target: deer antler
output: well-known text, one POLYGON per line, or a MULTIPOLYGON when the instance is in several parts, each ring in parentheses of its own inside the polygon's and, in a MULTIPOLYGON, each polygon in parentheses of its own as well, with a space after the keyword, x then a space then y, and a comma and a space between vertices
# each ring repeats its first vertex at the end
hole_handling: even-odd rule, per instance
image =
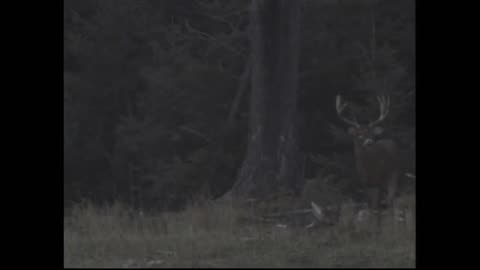
POLYGON ((390 99, 387 95, 387 97, 383 96, 377 96, 377 99, 379 103, 380 107, 380 115, 378 119, 372 122, 370 122, 369 126, 371 127, 385 120, 385 119, 389 112, 390 103, 390 99))
POLYGON ((353 126, 358 127, 360 126, 355 116, 353 120, 350 120, 346 118, 341 115, 344 110, 348 104, 349 103, 345 102, 342 104, 340 95, 337 95, 336 98, 336 110, 339 117, 341 119, 348 124, 353 126))

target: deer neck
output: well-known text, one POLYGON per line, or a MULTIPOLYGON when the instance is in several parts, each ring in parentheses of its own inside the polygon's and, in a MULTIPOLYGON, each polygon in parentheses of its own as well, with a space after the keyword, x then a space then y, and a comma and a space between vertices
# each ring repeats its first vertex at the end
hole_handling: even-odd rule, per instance
POLYGON ((365 152, 365 150, 357 140, 354 140, 354 151, 356 156, 361 155, 365 152))
MULTIPOLYGON (((354 143, 354 153, 356 157, 361 158, 356 160, 364 160, 369 159, 371 153, 373 153, 373 149, 369 149, 364 147, 361 143, 355 140, 354 143)), ((373 146, 372 146, 370 147, 375 147, 373 146)))

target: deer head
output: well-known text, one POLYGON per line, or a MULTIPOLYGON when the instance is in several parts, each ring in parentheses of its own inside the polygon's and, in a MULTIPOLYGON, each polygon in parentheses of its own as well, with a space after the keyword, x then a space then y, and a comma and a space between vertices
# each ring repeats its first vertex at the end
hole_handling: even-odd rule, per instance
POLYGON ((377 138, 383 134, 384 130, 379 124, 384 121, 389 112, 390 100, 388 97, 380 96, 377 97, 380 107, 380 114, 379 118, 373 121, 366 125, 362 125, 358 123, 354 115, 354 119, 350 120, 343 116, 342 115, 345 109, 348 105, 348 103, 342 103, 340 96, 337 96, 336 103, 336 108, 338 116, 346 123, 350 125, 348 132, 351 136, 352 135, 356 143, 359 146, 363 148, 370 146, 374 143, 376 138, 377 138))
POLYGON ((336 97, 336 110, 338 115, 343 121, 349 125, 348 133, 353 136, 355 161, 358 174, 362 184, 369 192, 369 205, 374 208, 378 208, 384 194, 386 192, 386 204, 391 205, 396 191, 398 175, 399 175, 399 165, 396 145, 394 141, 389 139, 380 138, 384 130, 379 124, 383 122, 387 116, 389 111, 390 101, 389 97, 379 96, 377 98, 380 108, 380 116, 375 120, 367 124, 360 124, 354 115, 352 120, 347 118, 342 115, 349 103, 342 102, 340 95, 336 97))

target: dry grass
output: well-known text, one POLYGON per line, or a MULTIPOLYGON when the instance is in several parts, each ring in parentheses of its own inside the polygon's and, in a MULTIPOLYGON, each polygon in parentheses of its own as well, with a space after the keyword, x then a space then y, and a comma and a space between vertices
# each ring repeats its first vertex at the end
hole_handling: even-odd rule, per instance
MULTIPOLYGON (((415 267, 415 222, 411 210, 407 211, 407 218, 403 223, 395 222, 387 217, 382 225, 382 232, 378 235, 373 233, 368 222, 360 224, 353 219, 353 215, 347 210, 343 211, 339 223, 332 227, 321 227, 310 230, 300 227, 279 228, 272 224, 239 223, 240 219, 249 215, 249 210, 234 208, 227 203, 193 205, 185 211, 177 213, 148 214, 144 215, 133 214, 120 204, 99 208, 89 204, 78 205, 73 209, 72 214, 64 219, 64 267, 71 267, 213 267, 313 267, 317 268, 338 267, 415 267)), ((405 197, 402 204, 414 208, 414 199, 405 197)))

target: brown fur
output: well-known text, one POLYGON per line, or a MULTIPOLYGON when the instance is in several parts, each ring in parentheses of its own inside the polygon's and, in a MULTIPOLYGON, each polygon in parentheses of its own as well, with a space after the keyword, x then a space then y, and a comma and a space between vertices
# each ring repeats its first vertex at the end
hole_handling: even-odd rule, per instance
POLYGON ((396 191, 399 173, 397 150, 395 142, 391 140, 386 139, 375 141, 371 145, 364 146, 358 138, 354 138, 354 148, 356 165, 359 176, 363 186, 370 191, 370 206, 374 208, 378 208, 381 200, 385 199, 388 206, 392 204, 396 191))

